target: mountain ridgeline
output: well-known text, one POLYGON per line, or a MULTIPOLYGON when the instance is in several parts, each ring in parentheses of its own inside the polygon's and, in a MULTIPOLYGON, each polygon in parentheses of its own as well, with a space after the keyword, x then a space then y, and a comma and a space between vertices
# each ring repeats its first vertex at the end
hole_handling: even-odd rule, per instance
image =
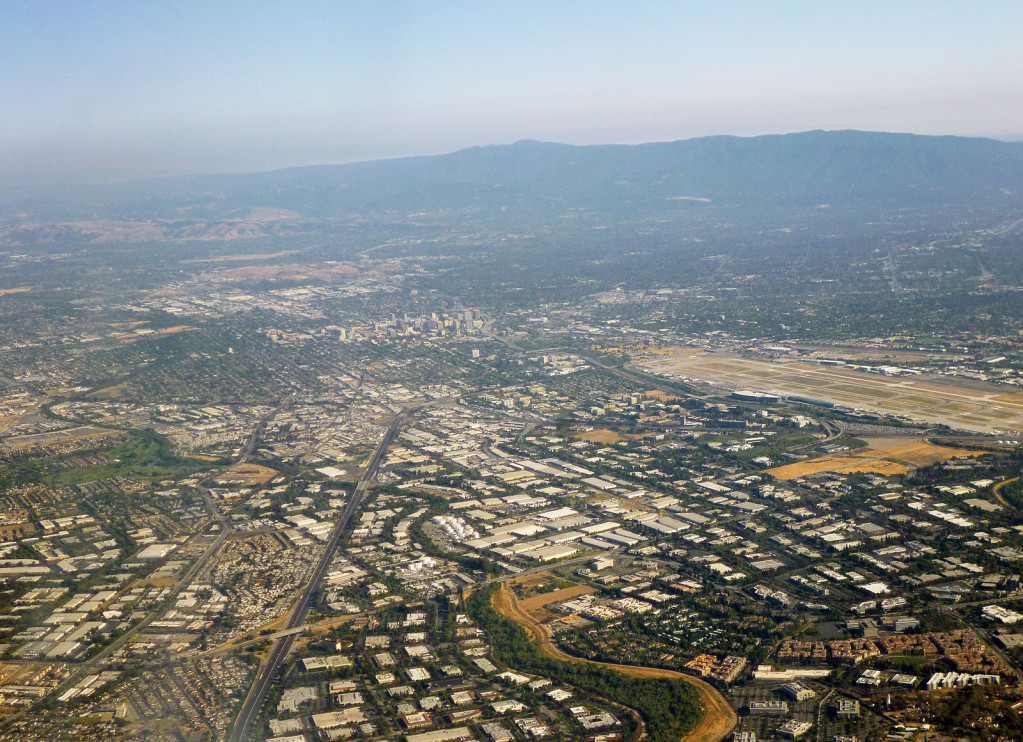
POLYGON ((706 206, 808 208, 819 206, 894 209, 943 206, 962 208, 1012 208, 1023 203, 1023 144, 976 138, 844 131, 812 131, 803 133, 749 137, 720 136, 651 144, 578 146, 530 141, 466 149, 449 154, 337 165, 294 168, 255 174, 175 177, 112 185, 35 191, 9 190, 0 195, 7 213, 50 211, 104 218, 228 218, 254 208, 284 209, 300 218, 341 218, 353 215, 428 213, 483 216, 505 213, 549 215, 579 208, 619 214, 706 206))

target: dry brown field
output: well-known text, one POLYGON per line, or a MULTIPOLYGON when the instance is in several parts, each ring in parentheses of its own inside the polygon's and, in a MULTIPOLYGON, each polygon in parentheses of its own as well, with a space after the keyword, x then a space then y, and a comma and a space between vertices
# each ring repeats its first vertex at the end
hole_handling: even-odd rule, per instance
POLYGON ((976 456, 979 452, 936 445, 923 441, 911 441, 888 446, 883 445, 857 450, 841 456, 827 456, 768 469, 768 473, 779 479, 791 479, 826 472, 843 474, 860 473, 874 473, 888 476, 908 473, 911 467, 920 467, 952 459, 976 456))
POLYGON ((124 397, 127 392, 128 388, 125 384, 120 384, 99 389, 89 394, 88 397, 103 397, 109 399, 118 399, 124 397))
POLYGON ((572 435, 571 437, 577 439, 587 441, 600 443, 608 445, 612 445, 623 439, 614 431, 607 429, 600 429, 589 431, 572 435))
POLYGON ((519 601, 520 608, 528 612, 532 612, 547 605, 571 599, 580 595, 592 593, 593 589, 585 585, 580 584, 545 593, 541 593, 519 601))
POLYGON ((242 463, 233 466, 217 475, 214 480, 221 484, 233 484, 243 486, 255 486, 264 484, 272 480, 279 473, 271 468, 249 463, 242 463))
POLYGON ((827 472, 850 474, 855 473, 874 473, 884 475, 904 474, 909 471, 907 466, 878 459, 830 456, 808 461, 795 463, 766 470, 777 479, 792 479, 827 472))
POLYGON ((968 458, 978 456, 981 452, 942 446, 922 441, 917 441, 885 450, 884 454, 886 458, 903 461, 915 467, 921 467, 957 458, 968 458))

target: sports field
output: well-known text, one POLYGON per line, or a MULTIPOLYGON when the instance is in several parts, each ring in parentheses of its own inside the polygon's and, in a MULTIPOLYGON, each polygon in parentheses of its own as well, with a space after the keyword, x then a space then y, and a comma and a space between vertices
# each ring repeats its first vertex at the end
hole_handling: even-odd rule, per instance
POLYGON ((728 388, 804 397, 871 412, 905 416, 922 423, 945 424, 955 429, 987 433, 1023 431, 1023 395, 993 384, 990 390, 980 390, 951 382, 923 380, 917 377, 892 377, 837 367, 820 366, 796 361, 772 361, 727 354, 705 352, 696 354, 680 353, 675 356, 648 357, 636 364, 644 371, 676 379, 700 381, 728 388))

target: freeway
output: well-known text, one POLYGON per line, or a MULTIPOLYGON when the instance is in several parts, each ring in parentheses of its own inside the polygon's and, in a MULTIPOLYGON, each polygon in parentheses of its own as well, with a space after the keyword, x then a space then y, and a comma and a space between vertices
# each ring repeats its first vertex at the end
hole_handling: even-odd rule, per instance
POLYGON ((390 603, 386 606, 365 610, 360 612, 331 617, 290 629, 277 630, 267 634, 259 634, 246 639, 233 641, 208 649, 185 652, 176 656, 175 660, 188 660, 198 657, 204 657, 233 652, 241 648, 262 642, 272 641, 289 635, 339 626, 343 624, 376 615, 399 603, 390 603))
POLYGON ((232 742, 243 742, 249 738, 249 729, 261 709, 267 693, 280 667, 290 652, 299 631, 293 631, 303 627, 311 606, 312 598, 323 582, 350 521, 360 506, 377 472, 390 444, 411 411, 405 411, 395 417, 376 450, 365 472, 359 481, 351 498, 336 522, 318 562, 307 579, 286 623, 261 666, 238 715, 228 739, 232 742))

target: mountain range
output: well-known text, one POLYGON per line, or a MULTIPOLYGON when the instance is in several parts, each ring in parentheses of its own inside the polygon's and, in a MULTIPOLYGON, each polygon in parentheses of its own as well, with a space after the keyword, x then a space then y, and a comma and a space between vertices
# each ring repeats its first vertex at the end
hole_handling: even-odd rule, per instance
POLYGON ((533 141, 465 149, 450 154, 287 169, 263 173, 174 177, 109 185, 0 190, 0 216, 31 223, 96 221, 187 223, 217 221, 267 222, 421 215, 454 218, 519 215, 546 218, 572 210, 595 210, 619 215, 711 206, 749 208, 879 207, 892 210, 927 207, 1015 209, 1023 205, 1023 144, 976 138, 868 132, 845 130, 748 137, 718 136, 650 144, 577 146, 533 141))

